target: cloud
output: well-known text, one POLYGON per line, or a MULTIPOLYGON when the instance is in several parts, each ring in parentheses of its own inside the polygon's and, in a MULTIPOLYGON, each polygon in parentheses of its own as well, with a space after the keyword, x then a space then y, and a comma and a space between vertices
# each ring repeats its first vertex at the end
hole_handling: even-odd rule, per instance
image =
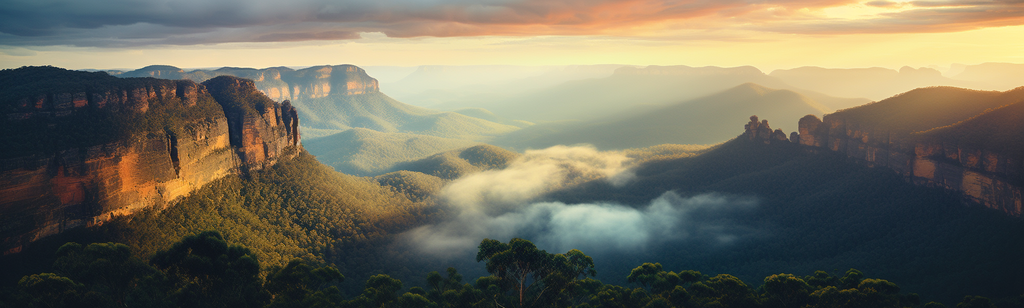
POLYGON ((890 8, 894 8, 903 6, 903 3, 900 3, 892 1, 870 1, 863 4, 874 7, 890 8))
POLYGON ((404 239, 426 255, 442 257, 458 256, 473 252, 482 239, 489 238, 506 241, 514 237, 527 238, 543 249, 560 252, 576 248, 588 253, 619 252, 635 252, 665 243, 691 240, 727 244, 757 232, 732 221, 731 216, 747 213, 756 207, 757 201, 753 198, 728 197, 716 194, 706 194, 685 198, 673 192, 667 192, 645 206, 637 208, 613 203, 568 204, 557 202, 541 202, 525 204, 499 212, 489 214, 483 211, 461 212, 456 219, 433 225, 422 226, 403 234, 404 239))
POLYGON ((424 254, 445 257, 464 255, 473 251, 482 239, 489 238, 505 241, 513 237, 522 237, 535 242, 540 248, 563 252, 575 248, 589 253, 605 251, 633 251, 666 242, 698 239, 724 244, 751 232, 731 222, 733 215, 747 212, 758 204, 755 199, 706 194, 685 198, 669 191, 644 206, 634 207, 608 202, 573 204, 536 200, 547 192, 585 180, 604 179, 615 185, 626 184, 633 176, 629 168, 629 159, 619 152, 599 152, 590 147, 573 147, 557 146, 548 149, 528 152, 505 169, 473 174, 457 180, 443 188, 439 198, 453 208, 455 216, 447 221, 414 229, 404 234, 405 241, 424 254))
POLYGON ((873 18, 846 20, 842 19, 823 19, 794 21, 780 21, 759 26, 758 29, 782 33, 839 35, 846 34, 881 33, 940 33, 965 31, 983 28, 1024 25, 1024 1, 915 1, 907 3, 895 3, 888 1, 876 1, 866 2, 868 6, 897 8, 901 10, 891 12, 881 13, 873 18))
POLYGON ((35 51, 23 48, 15 47, 8 47, 0 46, 0 53, 12 56, 33 56, 37 54, 35 51))
MULTIPOLYGON (((657 32, 684 29, 717 30, 756 25, 772 31, 792 33, 882 33, 887 26, 898 26, 895 31, 914 32, 952 31, 983 27, 1024 24, 1021 13, 1024 2, 1007 0, 914 1, 912 9, 878 17, 878 24, 854 20, 835 20, 825 17, 809 18, 796 12, 859 4, 856 0, 788 0, 767 2, 746 0, 579 0, 569 1, 531 0, 492 0, 480 1, 458 0, 381 0, 377 1, 333 0, 254 1, 232 0, 113 0, 109 1, 10 0, 0 7, 0 37, 5 45, 62 45, 111 47, 153 45, 185 45, 245 42, 330 40, 356 39, 361 32, 380 32, 392 37, 443 37, 497 35, 524 36, 547 35, 634 35, 638 29, 651 28, 657 32)), ((905 5, 890 1, 869 1, 863 6, 895 8, 905 5)))

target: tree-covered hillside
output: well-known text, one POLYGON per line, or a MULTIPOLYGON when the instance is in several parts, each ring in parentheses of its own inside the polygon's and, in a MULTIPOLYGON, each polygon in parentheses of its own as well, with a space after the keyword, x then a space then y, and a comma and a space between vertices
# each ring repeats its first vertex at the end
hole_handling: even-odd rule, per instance
MULTIPOLYGON (((644 259, 657 260, 667 267, 692 269, 707 273, 729 273, 748 281, 777 272, 805 273, 820 269, 835 270, 852 267, 870 271, 922 296, 949 303, 971 294, 999 297, 1016 296, 1023 288, 1024 262, 1024 223, 1018 218, 977 206, 964 206, 958 198, 939 189, 914 186, 887 169, 864 167, 833 153, 811 153, 794 144, 782 143, 768 145, 735 139, 699 156, 648 162, 636 169, 637 180, 617 188, 602 180, 552 193, 547 198, 567 203, 616 202, 640 206, 668 191, 690 196, 706 193, 757 197, 759 206, 748 212, 709 211, 695 213, 697 219, 724 220, 726 227, 747 232, 726 247, 713 242, 683 241, 641 253, 644 259)), ((608 271, 627 271, 625 264, 597 262, 598 266, 608 271)))
POLYGON ((362 128, 353 128, 325 137, 311 140, 304 142, 304 147, 317 156, 317 160, 343 173, 361 176, 371 176, 390 171, 399 163, 416 160, 440 152, 472 146, 479 143, 469 140, 444 138, 440 137, 392 132, 388 133, 362 128))
MULTIPOLYGON (((45 307, 341 307, 349 308, 398 307, 416 308, 445 307, 654 307, 694 308, 713 307, 748 308, 800 307, 811 308, 849 307, 894 308, 922 306, 922 298, 885 279, 869 278, 860 270, 850 269, 837 276, 821 270, 805 276, 782 273, 767 276, 757 288, 728 273, 710 276, 694 270, 668 271, 659 263, 644 263, 632 269, 626 277, 627 285, 606 284, 592 278, 597 272, 593 258, 576 248, 563 253, 550 253, 523 239, 515 238, 506 243, 490 239, 481 240, 475 260, 485 264, 489 275, 466 282, 456 268, 448 267, 443 277, 437 270, 426 274, 420 285, 409 288, 400 280, 385 274, 374 275, 366 279, 361 292, 346 297, 336 286, 347 278, 336 268, 294 259, 283 266, 268 266, 251 250, 226 239, 216 230, 186 236, 144 259, 134 255, 131 247, 115 242, 84 244, 69 242, 60 246, 53 255, 53 262, 44 267, 50 272, 25 275, 0 292, 0 306, 45 307)), ((965 296, 957 308, 996 307, 988 297, 965 296)), ((996 299, 999 308, 1020 307, 1024 304, 1023 295, 1018 298, 996 299)), ((945 307, 933 301, 923 304, 925 308, 945 307)))

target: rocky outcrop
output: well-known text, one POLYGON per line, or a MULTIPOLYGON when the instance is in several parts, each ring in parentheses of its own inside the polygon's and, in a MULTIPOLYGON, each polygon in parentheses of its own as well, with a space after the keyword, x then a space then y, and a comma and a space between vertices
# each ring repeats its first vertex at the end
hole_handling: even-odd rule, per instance
POLYGON ((361 68, 351 65, 339 65, 337 66, 325 66, 313 67, 295 71, 284 75, 274 76, 287 84, 289 88, 265 87, 260 87, 268 96, 275 100, 313 98, 325 97, 332 94, 343 95, 353 95, 379 92, 379 86, 377 80, 371 77, 361 68))
POLYGON ((826 150, 839 153, 871 167, 882 167, 890 169, 914 184, 932 187, 939 187, 960 193, 967 202, 975 203, 1016 216, 1022 215, 1021 179, 1024 174, 1024 159, 1016 155, 971 146, 957 141, 928 138, 924 135, 880 129, 876 126, 864 125, 853 119, 837 114, 829 114, 821 120, 811 114, 799 120, 799 133, 794 132, 797 142, 812 151, 826 150))
POLYGON ((187 79, 197 82, 203 82, 219 76, 232 76, 253 80, 256 87, 270 98, 277 101, 286 100, 293 100, 325 97, 329 95, 355 95, 380 92, 377 80, 369 76, 363 69, 353 65, 317 66, 296 70, 285 67, 276 67, 261 69, 237 68, 227 67, 215 70, 198 70, 187 72, 172 66, 161 66, 157 65, 123 73, 118 76, 125 77, 151 77, 169 79, 187 79))
POLYGON ((765 144, 769 144, 773 142, 788 142, 789 140, 781 129, 772 130, 769 125, 767 120, 762 120, 758 123, 758 116, 754 115, 750 117, 750 121, 745 126, 745 133, 740 137, 752 141, 761 142, 765 144))
MULTIPOLYGON (((254 89, 251 81, 216 85, 215 90, 239 94, 236 101, 216 100, 206 86, 185 80, 129 79, 108 79, 101 76, 80 76, 63 80, 68 83, 52 90, 30 84, 3 91, 5 111, 4 132, 34 132, 34 141, 45 143, 61 131, 19 131, 19 126, 42 124, 42 129, 57 127, 68 121, 86 122, 80 129, 103 131, 98 125, 121 125, 127 127, 143 123, 168 123, 163 126, 137 126, 137 130, 113 139, 63 146, 38 148, 28 152, 6 151, 0 159, 0 236, 3 254, 18 253, 24 244, 77 227, 98 225, 117 216, 129 215, 147 208, 165 208, 210 182, 226 176, 263 168, 296 154, 301 146, 297 113, 289 103, 276 104, 254 89), (41 90, 15 91, 20 88, 41 90)), ((60 77, 78 72, 50 72, 60 77)), ((30 146, 21 144, 4 144, 11 147, 30 146)), ((23 140, 8 136, 7 142, 23 140)))
POLYGON ((299 147, 298 118, 296 109, 287 101, 279 104, 269 99, 258 90, 252 80, 229 76, 221 76, 206 81, 203 84, 217 101, 223 105, 230 132, 230 143, 237 149, 242 162, 243 172, 262 169, 276 163, 282 156, 289 157, 294 155, 295 151, 285 151, 290 147, 299 147))

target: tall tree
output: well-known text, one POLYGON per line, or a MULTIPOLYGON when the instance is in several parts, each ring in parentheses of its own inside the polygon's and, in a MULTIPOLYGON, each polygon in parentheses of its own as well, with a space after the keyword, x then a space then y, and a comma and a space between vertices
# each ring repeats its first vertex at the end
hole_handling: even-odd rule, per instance
POLYGON ((572 289, 578 280, 587 276, 596 275, 592 258, 575 249, 571 250, 565 254, 551 254, 539 249, 530 241, 518 238, 514 238, 507 244, 491 239, 485 239, 481 242, 476 259, 478 262, 486 260, 487 270, 494 276, 502 280, 509 281, 517 295, 519 307, 526 307, 528 293, 534 298, 530 305, 537 305, 541 299, 545 299, 549 302, 557 300, 563 291, 572 289))

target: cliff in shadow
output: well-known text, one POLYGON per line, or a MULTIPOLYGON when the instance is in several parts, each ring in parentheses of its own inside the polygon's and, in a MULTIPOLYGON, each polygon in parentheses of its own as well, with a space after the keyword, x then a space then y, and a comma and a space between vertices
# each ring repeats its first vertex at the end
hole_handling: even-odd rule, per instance
POLYGON ((187 80, 172 81, 149 78, 116 78, 103 73, 76 72, 50 67, 24 67, 0 72, 0 138, 4 146, 0 153, 0 237, 4 254, 15 253, 26 243, 76 227, 98 225, 116 216, 128 215, 150 207, 164 208, 213 180, 262 168, 295 155, 301 146, 296 110, 288 103, 278 104, 257 91, 251 81, 230 77, 215 78, 201 85, 187 80))
MULTIPOLYGON (((871 167, 884 167, 892 170, 908 181, 917 185, 942 188, 960 193, 965 202, 980 204, 1016 217, 1022 214, 1021 188, 1024 180, 1024 123, 1024 87, 1004 92, 971 90, 943 87, 918 89, 875 103, 830 114, 821 119, 809 114, 799 121, 799 131, 791 134, 790 141, 798 143, 813 151, 830 151, 837 152, 871 167)), ((752 122, 744 135, 752 138, 763 137, 765 132, 752 122)))

